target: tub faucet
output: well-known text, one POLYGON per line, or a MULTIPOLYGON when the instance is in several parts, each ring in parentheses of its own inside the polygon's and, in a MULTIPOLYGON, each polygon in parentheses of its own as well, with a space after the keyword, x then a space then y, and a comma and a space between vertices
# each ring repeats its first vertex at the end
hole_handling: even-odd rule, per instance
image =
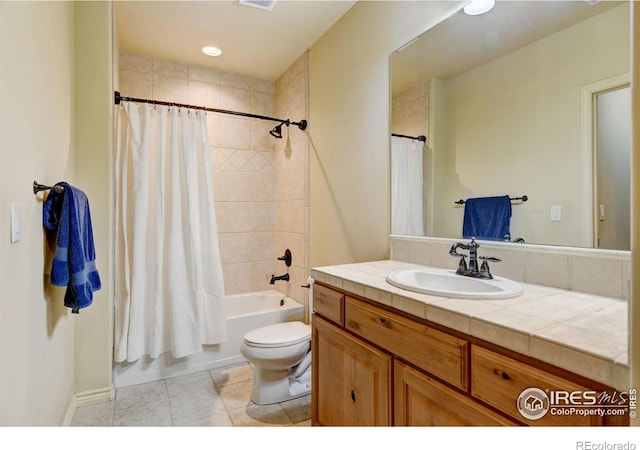
POLYGON ((478 278, 493 279, 492 275, 489 268, 488 261, 495 262, 501 262, 500 258, 482 256, 478 257, 477 252, 479 245, 475 240, 476 239, 472 237, 470 244, 458 243, 452 244, 449 254, 460 258, 459 264, 456 273, 460 275, 478 278), (457 252, 458 247, 469 251, 469 263, 468 267, 465 258, 468 256, 457 252), (480 267, 478 267, 478 258, 483 261, 480 267))
POLYGON ((275 281, 279 281, 280 280, 285 281, 289 281, 289 275, 287 272, 286 274, 279 276, 272 275, 270 282, 271 285, 275 284, 275 281))

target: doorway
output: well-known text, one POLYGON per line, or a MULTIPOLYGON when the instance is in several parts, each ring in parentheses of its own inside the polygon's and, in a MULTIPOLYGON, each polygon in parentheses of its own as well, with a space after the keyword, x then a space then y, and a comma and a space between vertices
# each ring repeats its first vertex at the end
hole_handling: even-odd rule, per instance
POLYGON ((597 248, 619 250, 630 250, 630 184, 631 162, 631 87, 627 84, 595 93, 593 97, 593 113, 594 209, 594 246, 597 248))

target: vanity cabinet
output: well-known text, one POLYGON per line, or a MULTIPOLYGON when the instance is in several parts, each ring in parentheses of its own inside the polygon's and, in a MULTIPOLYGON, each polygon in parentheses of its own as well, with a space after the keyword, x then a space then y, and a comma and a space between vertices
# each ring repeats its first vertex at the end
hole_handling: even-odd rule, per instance
POLYGON ((313 388, 312 401, 312 420, 314 425, 337 426, 386 426, 392 424, 391 402, 392 356, 358 339, 316 315, 312 322, 312 384, 313 388))
POLYGON ((628 416, 607 417, 573 414, 561 415, 547 414, 536 420, 529 420, 520 413, 517 402, 523 391, 534 387, 547 392, 557 391, 574 392, 613 390, 565 371, 500 348, 494 345, 395 310, 359 296, 317 283, 313 287, 314 312, 312 323, 312 425, 340 425, 457 426, 466 425, 489 426, 504 425, 573 426, 628 425, 628 416))

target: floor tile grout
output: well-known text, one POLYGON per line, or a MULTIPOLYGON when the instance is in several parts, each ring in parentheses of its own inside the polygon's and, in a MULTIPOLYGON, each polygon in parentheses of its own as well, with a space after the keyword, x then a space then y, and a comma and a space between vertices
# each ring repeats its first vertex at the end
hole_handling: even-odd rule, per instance
POLYGON ((310 424, 310 396, 279 403, 277 408, 272 405, 257 405, 250 400, 252 369, 248 363, 215 369, 211 369, 162 380, 154 386, 152 382, 116 389, 116 396, 111 402, 77 408, 73 421, 71 426, 195 426, 199 425, 214 426, 259 426, 263 425, 302 426, 310 424), (203 392, 211 393, 210 397, 203 396, 203 392))

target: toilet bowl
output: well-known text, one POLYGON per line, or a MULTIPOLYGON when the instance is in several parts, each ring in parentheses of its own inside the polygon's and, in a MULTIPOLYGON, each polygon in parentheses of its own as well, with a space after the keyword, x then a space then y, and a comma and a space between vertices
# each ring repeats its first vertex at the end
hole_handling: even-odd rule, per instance
POLYGON ((253 365, 253 381, 251 399, 254 403, 261 405, 276 403, 288 400, 309 394, 311 390, 311 354, 310 350, 311 330, 310 326, 299 321, 294 321, 275 324, 255 329, 246 333, 241 348, 241 354, 253 365))

